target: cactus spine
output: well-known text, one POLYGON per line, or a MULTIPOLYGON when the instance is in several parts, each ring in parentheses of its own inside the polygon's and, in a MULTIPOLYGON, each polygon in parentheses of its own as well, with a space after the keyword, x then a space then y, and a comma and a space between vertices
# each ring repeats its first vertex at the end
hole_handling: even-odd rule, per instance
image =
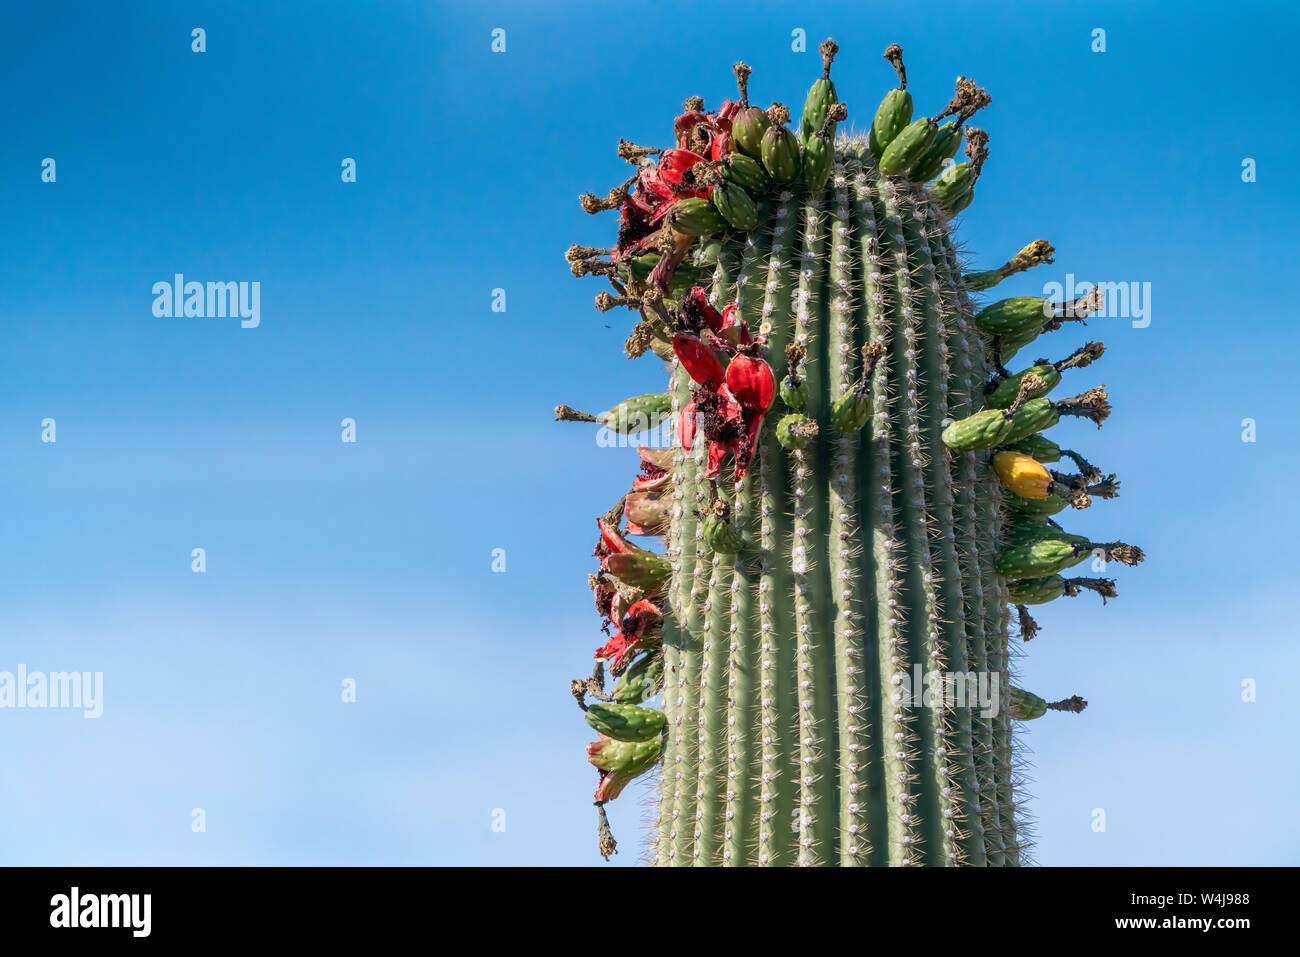
MULTIPOLYGON (((878 159, 908 127, 891 93, 868 138, 840 137, 814 170, 805 151, 827 147, 825 131, 846 112, 828 78, 835 45, 827 40, 824 73, 809 96, 801 160, 783 107, 759 116, 746 100, 749 68, 737 63, 743 101, 706 114, 696 98, 677 121, 678 148, 659 151, 619 144, 638 169, 635 194, 623 187, 619 244, 612 250, 570 249, 574 273, 608 276, 616 294, 597 297, 601 309, 625 305, 641 316, 626 348, 634 357, 650 351, 672 362, 668 393, 628 401, 654 423, 666 408, 674 430, 671 452, 642 449, 643 468, 628 499, 641 523, 648 495, 667 496, 666 563, 633 549, 617 528, 623 503, 606 514, 593 584, 602 616, 619 632, 596 655, 618 675, 634 668, 638 702, 594 708, 585 699, 605 700, 601 667, 573 690, 594 728, 625 743, 588 746, 601 773, 598 807, 647 765, 649 738, 663 728, 653 858, 661 865, 1018 865, 1025 845, 1018 821, 1013 722, 1084 707, 1076 696, 1054 704, 1009 684, 1011 601, 1016 601, 1022 638, 1037 630, 1025 607, 1090 588, 1114 598, 1113 580, 1057 577, 1094 547, 1127 564, 1141 559, 1141 549, 1069 535, 1047 516, 1115 493, 1118 483, 1037 433, 1067 413, 1102 421, 1110 407, 1101 389, 1061 402, 1045 398, 1067 368, 1082 368, 1102 353, 1099 343, 1012 377, 1003 366, 1021 346, 1073 319, 1072 303, 978 309, 971 296, 1054 256, 1046 241, 1033 242, 1002 268, 964 275, 951 220, 965 206, 905 175, 883 176, 878 159), (753 228, 717 225, 705 205, 741 187, 753 191, 753 228), (736 148, 761 155, 769 176, 720 177, 736 148), (663 718, 645 713, 643 694, 661 680, 663 718), (1080 465, 1078 476, 1046 470, 1064 454, 1080 465), (690 202, 689 220, 672 208, 690 202)), ((949 108, 943 153, 955 154, 965 120, 991 98, 962 76, 949 108)), ((971 129, 967 147, 978 176, 988 134, 971 129)), ((559 406, 558 418, 616 426, 622 415, 587 416, 559 406)), ((893 166, 936 173, 931 158, 893 166)), ((905 84, 901 49, 885 53, 905 84)), ((601 808, 601 851, 614 849, 601 808)))

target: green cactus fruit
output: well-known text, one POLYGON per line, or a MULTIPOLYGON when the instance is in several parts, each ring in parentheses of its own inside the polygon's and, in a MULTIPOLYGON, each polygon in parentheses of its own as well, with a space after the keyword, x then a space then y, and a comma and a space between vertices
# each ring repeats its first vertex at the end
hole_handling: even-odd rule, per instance
POLYGON ((1065 594, 1065 580, 1061 575, 1053 575, 1010 582, 1008 586, 1009 597, 1012 602, 1026 605, 1047 603, 1065 594))
POLYGON ((899 78, 899 86, 886 94, 876 112, 868 136, 868 148, 872 156, 879 160, 888 146, 912 120, 913 103, 911 94, 906 90, 907 82, 901 47, 892 43, 882 55, 894 66, 899 78))
POLYGON ((1059 462, 1062 456, 1062 451, 1059 445, 1047 437, 1040 434, 1033 434, 1020 439, 1009 447, 1013 450, 1028 455, 1042 463, 1047 464, 1059 462))
POLYGON ((589 746, 589 761, 600 770, 610 772, 622 772, 630 777, 634 777, 654 766, 661 753, 662 740, 657 736, 645 741, 619 741, 612 739, 599 742, 599 747, 589 746))
MULTIPOLYGON (((661 254, 652 252, 635 257, 629 257, 619 264, 619 273, 624 282, 634 278, 641 283, 646 283, 650 275, 661 259, 661 254)), ((669 292, 671 298, 677 299, 699 282, 699 270, 695 266, 684 263, 677 267, 671 280, 669 292)))
POLYGON ((733 141, 742 154, 757 161, 762 160, 762 141, 767 131, 771 126, 771 120, 766 111, 753 106, 742 109, 733 122, 733 141))
POLYGON ((1087 367, 1104 353, 1104 344, 1093 340, 1067 357, 1055 363, 1040 360, 1033 366, 1016 374, 997 380, 991 391, 986 388, 986 400, 989 406, 995 408, 1009 408, 1021 394, 1023 381, 1030 375, 1038 377, 1042 384, 1024 392, 1029 400, 1047 395, 1060 382, 1062 370, 1087 367))
POLYGON ((732 139, 737 150, 744 155, 756 161, 761 161, 761 144, 763 136, 772 123, 766 112, 749 104, 747 86, 751 69, 743 62, 737 62, 733 66, 739 92, 739 109, 732 119, 732 139))
POLYGON ((665 723, 664 712, 631 704, 615 703, 595 703, 589 706, 586 715, 588 725, 599 733, 619 742, 645 742, 657 737, 662 733, 665 723))
POLYGON ((1009 494, 1004 497, 1010 515, 1016 520, 1041 521, 1064 510, 1070 504, 1069 500, 1054 492, 1044 499, 1028 499, 1009 494))
POLYGON ((627 668, 618 678, 611 692, 612 697, 619 703, 630 704, 639 704, 654 697, 663 685, 663 657, 660 653, 641 656, 627 668))
POLYGON ((1048 709, 1048 702, 1037 695, 1019 688, 1012 686, 1009 690, 1007 705, 1012 720, 1023 721, 1032 720, 1045 715, 1048 709))
POLYGON ((637 434, 657 427, 672 414, 672 401, 670 395, 659 393, 632 397, 621 402, 608 411, 593 415, 577 411, 566 405, 556 406, 556 421, 575 421, 597 423, 614 432, 625 435, 637 434))
POLYGON ((778 421, 776 429, 776 437, 781 446, 788 450, 797 450, 805 448, 814 441, 819 431, 819 427, 816 421, 800 413, 791 413, 784 416, 778 421))
POLYGON ((745 544, 743 534, 731 520, 729 510, 724 510, 720 514, 716 511, 705 516, 702 526, 704 546, 708 552, 726 555, 733 555, 741 551, 745 544))
POLYGON ((1108 560, 1116 560, 1126 564, 1139 564, 1144 558, 1142 551, 1122 543, 1096 543, 1083 536, 1067 533, 1049 524, 1031 526, 1042 530, 1040 534, 1011 543, 1001 550, 995 563, 995 571, 1009 579, 1035 578, 1053 574, 1078 564, 1096 552, 1108 560))
POLYGON ((761 143, 761 156, 764 167, 775 183, 780 184, 791 183, 798 175, 800 168, 800 147, 798 139, 785 125, 789 117, 789 109, 775 102, 768 112, 771 124, 763 135, 761 143))
POLYGON ((955 452, 973 452, 991 448, 1005 443, 1014 426, 1014 417, 1009 415, 1003 410, 982 410, 948 425, 942 434, 942 443, 955 452))
POLYGON ((782 400, 790 409, 796 412, 801 412, 806 409, 808 396, 806 385, 802 379, 795 379, 787 375, 781 382, 779 389, 779 393, 782 400))
POLYGON ((1028 244, 1006 263, 996 269, 986 270, 971 274, 967 278, 967 288, 973 291, 983 291, 994 287, 1010 276, 1027 270, 1039 264, 1054 262, 1055 250, 1048 241, 1039 239, 1028 244))
POLYGON ((937 135, 938 127, 932 118, 920 118, 915 120, 902 130, 886 147, 879 160, 879 170, 883 175, 892 176, 906 173, 917 160, 929 149, 937 135))
MULTIPOLYGON (((636 481, 669 496, 669 524, 657 562, 646 561, 603 526, 591 582, 603 626, 602 661, 626 651, 654 610, 653 654, 662 653, 663 749, 650 855, 659 865, 1017 866, 1023 839, 1012 711, 944 699, 930 705, 912 685, 916 670, 978 675, 1006 701, 1013 619, 1008 584, 1047 576, 1100 548, 1107 560, 1136 561, 1136 548, 1077 539, 1037 516, 1015 522, 987 450, 1004 447, 1036 402, 1038 422, 1068 414, 1100 419, 1106 400, 1095 392, 1056 402, 1036 395, 1043 378, 1025 374, 1010 406, 989 409, 984 388, 999 370, 991 339, 978 325, 955 228, 934 187, 882 173, 869 137, 840 134, 831 144, 829 175, 799 178, 799 144, 781 119, 761 133, 763 164, 776 181, 756 195, 757 224, 746 232, 727 227, 695 293, 676 304, 631 289, 625 298, 634 328, 677 344, 670 374, 674 435, 669 466, 653 463, 636 481), (879 361, 870 372, 858 357, 873 346, 879 361)), ((895 138, 912 120, 899 56, 900 86, 873 124, 873 136, 895 138)), ((603 740, 588 747, 604 765, 606 748, 657 745, 603 740)), ((963 126, 966 146, 982 162, 982 136, 963 126)), ((596 794, 603 800, 624 781, 605 775, 596 794)), ((598 514, 609 499, 591 481, 598 514)))
POLYGON ((966 163, 955 163, 944 168, 931 187, 931 192, 944 210, 954 215, 967 207, 973 197, 973 188, 976 177, 970 164, 966 163))
POLYGON ((758 224, 758 214, 757 207, 746 190, 740 186, 732 183, 724 183, 714 187, 711 198, 717 209, 732 227, 742 232, 751 230, 758 224))
POLYGON ((976 324, 990 336, 1018 337, 1028 334, 1036 336, 1055 315, 1055 307, 1052 302, 1041 297, 1020 296, 1000 300, 985 307, 975 317, 976 324))
POLYGON ((660 555, 639 549, 634 549, 627 552, 609 556, 607 563, 608 571, 625 584, 646 591, 655 591, 663 587, 671 575, 671 564, 660 555))
POLYGON ((667 219, 674 230, 687 236, 696 237, 710 236, 723 231, 728 225, 723 216, 708 199, 692 197, 678 201, 669 212, 667 219))
POLYGON ((1107 599, 1117 597, 1114 579, 1077 577, 1065 578, 1059 575, 1052 575, 1038 578, 1013 581, 1008 584, 1009 599, 1018 605, 1044 604, 1063 596, 1072 597, 1079 595, 1084 590, 1094 591, 1102 597, 1104 604, 1107 599))
POLYGON ((990 408, 1006 409, 1015 401, 1020 391, 1021 384, 1026 376, 1033 374, 1041 380, 1042 384, 1030 391, 1029 398, 1036 398, 1047 395, 1060 382, 1061 376, 1051 363, 1039 363, 1029 368, 998 381, 993 391, 986 394, 986 401, 990 408))
MULTIPOLYGON (((829 37, 818 47, 823 61, 823 75, 814 82, 807 95, 801 119, 801 137, 805 145, 826 123, 828 113, 831 107, 838 102, 834 83, 830 79, 830 71, 833 60, 838 51, 838 45, 829 37)), ((834 126, 832 125, 830 135, 833 140, 834 126)))
POLYGON ((824 187, 830 174, 834 153, 833 141, 835 123, 847 117, 847 110, 843 104, 837 103, 831 106, 827 114, 824 126, 806 140, 803 158, 803 177, 805 185, 811 190, 816 191, 824 187))
POLYGON ((767 188, 769 179, 760 162, 742 153, 733 153, 727 155, 721 167, 723 177, 730 182, 740 186, 753 196, 761 195, 767 188))
POLYGON ((869 135, 871 153, 878 158, 883 155, 886 148, 911 121, 913 105, 910 92, 898 89, 889 91, 883 99, 876 112, 869 135))
POLYGON ((939 128, 932 142, 910 167, 907 174, 908 178, 916 182, 927 182, 942 172, 947 161, 953 158, 960 147, 962 134, 955 121, 948 121, 939 128))
POLYGON ((1107 393, 1099 387, 1069 399, 1054 402, 1043 396, 1027 401, 1014 413, 1009 431, 1000 442, 1014 444, 1058 423, 1062 415, 1085 417, 1099 425, 1108 417, 1110 410, 1107 393))

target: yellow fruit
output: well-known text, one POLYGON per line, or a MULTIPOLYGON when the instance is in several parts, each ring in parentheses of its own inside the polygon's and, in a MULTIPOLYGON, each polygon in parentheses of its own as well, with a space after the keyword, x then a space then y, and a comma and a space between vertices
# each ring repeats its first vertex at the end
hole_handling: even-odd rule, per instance
POLYGON ((1046 468, 1032 457, 1018 452, 1002 451, 993 456, 993 468, 1004 486, 1017 495, 1024 498, 1040 500, 1048 498, 1053 480, 1046 468))

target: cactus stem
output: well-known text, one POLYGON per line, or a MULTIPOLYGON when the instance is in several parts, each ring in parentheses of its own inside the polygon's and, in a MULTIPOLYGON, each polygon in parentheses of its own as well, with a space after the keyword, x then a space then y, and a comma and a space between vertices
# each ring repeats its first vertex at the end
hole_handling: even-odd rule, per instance
POLYGON ((1123 564, 1133 566, 1141 563, 1145 558, 1144 553, 1140 547, 1117 541, 1118 542, 1102 543, 1091 542, 1075 546, 1076 554, 1083 552, 1102 551, 1105 561, 1118 561, 1123 564))
MULTIPOLYGON (((964 602, 960 564, 954 531, 955 498, 952 475, 947 456, 931 456, 925 464, 925 503, 934 581, 933 619, 928 623, 930 668, 965 673, 968 669, 968 651, 961 612, 964 602)), ((949 360, 950 318, 939 281, 940 255, 938 223, 930 230, 925 224, 936 211, 933 202, 915 207, 905 231, 922 279, 915 288, 921 313, 922 377, 925 392, 921 418, 931 448, 942 448, 943 423, 950 413, 950 397, 955 398, 949 360)), ((940 815, 942 822, 942 862, 950 866, 985 863, 984 850, 967 824, 978 809, 964 806, 963 795, 972 795, 975 778, 971 714, 969 708, 953 707, 945 701, 937 723, 940 748, 940 815)))
POLYGON ((1074 695, 1069 698, 1055 702, 1047 703, 1047 709, 1075 713, 1080 713, 1086 709, 1088 702, 1078 695, 1074 695))
POLYGON ((733 66, 733 71, 736 77, 739 94, 739 100, 741 109, 745 109, 749 107, 748 93, 747 87, 748 79, 752 72, 752 69, 742 61, 738 61, 733 66))
POLYGON ((595 305, 599 311, 604 312, 621 307, 632 309, 640 309, 642 305, 641 297, 629 296, 615 296, 603 291, 595 296, 595 305))
POLYGON ((1072 301, 1056 305, 1056 318, 1060 320, 1072 320, 1081 321, 1094 312, 1100 311, 1104 305, 1104 291, 1095 285, 1089 291, 1072 301))
POLYGON ((1071 459, 1079 469, 1081 474, 1090 482, 1100 481, 1102 476, 1101 471, 1094 466, 1078 453, 1072 450, 1066 449, 1060 449, 1061 455, 1071 459))
MULTIPOLYGON (((1102 356, 1105 350, 1105 344, 1099 341, 1090 341, 1085 345, 1076 350, 1069 356, 1052 364, 1058 373, 1069 369, 1085 368, 1102 356)), ((1046 364, 1046 360, 1039 360, 1037 364, 1046 364)))
MULTIPOLYGON (((862 638, 865 621, 860 575, 855 574, 860 559, 863 524, 857 474, 861 467, 861 429, 838 435, 830 452, 828 566, 831 615, 834 634, 834 683, 838 746, 837 760, 841 798, 836 826, 839 836, 839 863, 850 865, 865 862, 872 839, 867 802, 872 741, 867 719, 867 695, 863 693, 865 656, 862 638)), ((829 277, 832 294, 826 314, 826 354, 832 363, 827 394, 832 401, 853 386, 849 357, 855 341, 854 326, 846 320, 855 310, 851 250, 852 224, 844 165, 837 159, 829 179, 833 185, 829 277)))
MULTIPOLYGON (((963 561, 962 592, 966 637, 965 646, 967 667, 977 673, 988 673, 988 643, 994 639, 985 630, 983 577, 987 572, 990 556, 980 548, 981 518, 976 453, 964 453, 953 463, 958 479, 955 508, 957 545, 963 561)), ((940 210, 931 205, 929 212, 934 227, 932 243, 938 247, 937 259, 945 269, 952 309, 956 312, 954 327, 957 354, 956 393, 949 415, 964 417, 976 411, 977 386, 983 379, 982 349, 971 319, 974 311, 958 278, 960 273, 953 245, 943 228, 940 210)), ((993 865, 1003 859, 997 847, 1001 825, 997 810, 992 741, 992 722, 975 711, 970 714, 973 782, 969 788, 971 805, 967 810, 967 822, 976 850, 968 863, 993 865)))
MULTIPOLYGON (((834 679, 834 652, 827 555, 821 553, 828 522, 827 490, 821 485, 826 472, 816 466, 824 451, 819 447, 791 451, 789 455, 795 534, 791 542, 790 565, 793 571, 797 678, 799 761, 798 862, 802 867, 828 864, 837 821, 831 811, 835 786, 833 685, 834 679)), ((825 191, 806 194, 794 328, 796 339, 817 356, 827 355, 822 317, 829 304, 816 301, 826 261, 825 191)), ((809 414, 823 420, 830 410, 823 396, 829 393, 822 362, 808 364, 809 414)), ((773 123, 784 123, 774 106, 773 123)))
MULTIPOLYGON (((759 863, 767 867, 793 864, 796 842, 791 838, 799 780, 795 761, 798 745, 796 674, 794 644, 795 629, 788 571, 777 559, 792 528, 792 517, 783 504, 789 500, 787 476, 774 435, 767 433, 760 437, 759 504, 761 577, 759 582, 760 767, 759 863)), ((796 340, 783 343, 790 330, 786 322, 770 323, 773 317, 789 316, 792 304, 792 286, 788 277, 793 269, 798 208, 792 191, 780 192, 774 218, 768 272, 761 304, 763 327, 768 328, 770 357, 774 360, 785 350, 793 371, 807 352, 796 340)))
POLYGON ((611 255, 612 251, 608 249, 604 249, 573 244, 566 251, 565 257, 566 261, 573 263, 582 260, 611 255))
POLYGON ((994 287, 1006 278, 1044 263, 1049 264, 1054 262, 1055 249, 1046 240, 1038 239, 1025 246, 1010 260, 996 269, 975 273, 969 276, 966 281, 967 287, 973 291, 985 291, 994 287))
MULTIPOLYGON (((1042 388, 1043 382, 1039 376, 1031 373, 1022 379, 1016 398, 1010 406, 1003 412, 1007 420, 1013 419, 1018 411, 1032 398, 1033 394, 1042 388)), ((1080 412, 1071 412, 1062 414, 1068 414, 1081 415, 1086 413, 1080 412)), ((1084 399, 1080 395, 1077 399, 1084 399)))
POLYGON ((607 702, 615 700, 613 696, 604 692, 604 669, 603 662, 597 661, 595 665, 591 676, 585 679, 572 679, 570 686, 571 692, 581 709, 585 712, 588 707, 585 699, 589 697, 602 702, 607 702))
POLYGON ((635 174, 621 185, 610 190, 604 199, 591 193, 585 193, 580 195, 579 199, 582 209, 589 214, 593 214, 621 207, 628 199, 631 188, 636 182, 639 174, 635 174))
POLYGON ((1002 381, 1011 377, 1010 371, 1005 368, 1002 359, 1002 350, 1004 343, 1004 338, 1001 334, 993 337, 991 345, 991 363, 995 373, 986 385, 984 391, 986 395, 992 393, 1002 381))
POLYGON ((883 53, 883 58, 890 62, 898 76, 899 84, 898 89, 907 90, 907 80, 906 71, 903 59, 903 49, 896 43, 891 43, 883 53))
POLYGON ((1101 595, 1104 605, 1109 598, 1118 598, 1114 579, 1076 577, 1065 579, 1065 595, 1069 597, 1077 597, 1082 589, 1089 589, 1101 595))

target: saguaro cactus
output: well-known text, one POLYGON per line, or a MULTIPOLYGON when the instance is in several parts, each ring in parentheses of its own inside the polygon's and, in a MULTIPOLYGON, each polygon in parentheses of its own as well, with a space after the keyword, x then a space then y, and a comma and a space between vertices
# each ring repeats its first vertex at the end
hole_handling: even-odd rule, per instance
POLYGON ((1059 575, 1090 556, 1136 564, 1139 548, 1068 534, 1050 516, 1117 493, 1117 481, 1039 433, 1070 414, 1101 423, 1111 409, 1101 388, 1065 400, 1048 397, 1060 380, 1102 355, 1093 341, 1056 364, 1042 358, 1015 376, 1004 365, 1039 336, 1084 318, 1101 303, 1093 294, 1068 304, 1021 296, 979 308, 972 297, 1055 255, 1049 243, 1035 240, 999 269, 966 273, 952 233, 952 217, 971 202, 989 137, 963 125, 991 97, 963 76, 946 110, 914 121, 900 48, 885 51, 900 77, 863 137, 835 136, 846 111, 829 76, 836 46, 829 39, 796 135, 779 103, 764 112, 747 103, 748 67, 736 64, 741 98, 708 113, 698 97, 687 101, 668 149, 618 145, 637 173, 607 197, 583 196, 586 210, 620 209, 619 237, 613 249, 570 248, 574 274, 606 276, 614 288, 596 299, 602 311, 624 306, 640 314, 626 347, 631 356, 652 353, 672 363, 667 393, 630 399, 595 417, 558 406, 556 416, 633 434, 671 418, 671 447, 641 449, 641 470, 630 491, 597 520, 599 568, 590 581, 607 634, 594 673, 571 689, 599 737, 587 750, 599 773, 600 850, 607 858, 615 846, 602 808, 635 776, 661 767, 653 856, 659 864, 1017 865, 1025 843, 1018 829, 1013 723, 1086 706, 1078 696, 1053 703, 1008 683, 1012 605, 1024 640, 1037 630, 1025 606, 1088 589, 1113 598, 1113 580, 1059 575), (628 539, 664 536, 663 553, 628 539), (946 165, 965 137, 968 162, 946 165), (1077 465, 1074 474, 1048 469, 1065 458, 1077 465), (604 666, 618 678, 607 693, 604 666))

